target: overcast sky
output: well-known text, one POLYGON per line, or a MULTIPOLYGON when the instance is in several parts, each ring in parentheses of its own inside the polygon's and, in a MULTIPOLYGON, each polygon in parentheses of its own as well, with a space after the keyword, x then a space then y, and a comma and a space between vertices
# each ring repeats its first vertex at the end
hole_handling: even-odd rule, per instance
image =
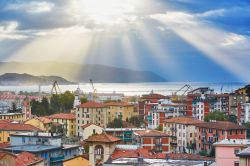
POLYGON ((250 0, 220 0, 216 1, 206 0, 50 0, 0 0, 0 61, 57 61, 81 63, 101 64, 143 70, 150 70, 164 77, 170 81, 208 81, 213 82, 250 81, 249 73, 250 69, 250 0))

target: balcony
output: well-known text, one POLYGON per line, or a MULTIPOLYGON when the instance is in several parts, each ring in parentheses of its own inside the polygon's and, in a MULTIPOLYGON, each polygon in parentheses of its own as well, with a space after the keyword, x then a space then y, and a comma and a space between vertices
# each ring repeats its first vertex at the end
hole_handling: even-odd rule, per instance
POLYGON ((162 143, 160 142, 155 142, 155 144, 154 142, 155 146, 162 146, 162 143))
POLYGON ((177 129, 175 128, 169 128, 173 131, 177 131, 177 129))
POLYGON ((175 142, 170 142, 170 145, 173 146, 177 146, 177 143, 175 142))
POLYGON ((96 154, 95 157, 95 159, 100 161, 101 160, 103 159, 103 155, 101 154, 96 154))
POLYGON ((54 162, 63 161, 64 160, 64 156, 62 155, 57 155, 59 156, 50 157, 50 162, 54 162))

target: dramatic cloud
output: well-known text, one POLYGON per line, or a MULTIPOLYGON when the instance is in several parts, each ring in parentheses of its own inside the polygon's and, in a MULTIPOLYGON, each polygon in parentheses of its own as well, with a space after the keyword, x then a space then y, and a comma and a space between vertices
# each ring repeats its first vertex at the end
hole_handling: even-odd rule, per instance
POLYGON ((212 3, 208 0, 199 1, 195 0, 81 0, 31 0, 27 1, 19 0, 0 0, 0 60, 10 61, 14 60, 33 61, 70 61, 80 63, 93 63, 146 70, 151 70, 165 77, 169 80, 187 81, 249 81, 245 76, 250 69, 250 58, 249 54, 250 46, 250 4, 248 0, 231 1, 225 0, 216 1, 212 3))

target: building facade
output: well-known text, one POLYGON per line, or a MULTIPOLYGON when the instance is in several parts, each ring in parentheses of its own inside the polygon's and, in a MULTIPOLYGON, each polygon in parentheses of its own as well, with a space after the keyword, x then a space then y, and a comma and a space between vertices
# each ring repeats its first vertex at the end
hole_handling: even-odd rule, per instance
POLYGON ((107 108, 108 118, 108 122, 110 122, 114 120, 115 118, 119 119, 119 118, 123 120, 123 121, 127 121, 129 119, 134 116, 138 116, 139 114, 136 110, 134 104, 132 104, 125 102, 109 102, 105 104, 107 108))
POLYGON ((84 103, 78 106, 78 107, 75 113, 76 117, 76 132, 77 136, 81 136, 82 134, 82 126, 88 124, 88 123, 92 123, 102 127, 106 127, 108 122, 107 117, 108 116, 107 112, 107 108, 105 104, 104 104, 91 101, 90 102, 84 103))
POLYGON ((182 153, 195 153, 196 139, 196 128, 195 124, 201 123, 203 122, 195 118, 189 117, 175 117, 177 118, 173 118, 165 120, 163 130, 165 133, 171 136, 171 142, 170 140, 171 150, 169 151, 173 152, 182 153))
POLYGON ((133 133, 133 143, 138 145, 139 147, 144 148, 148 150, 153 151, 157 153, 170 153, 170 136, 162 132, 155 130, 146 130, 142 131, 137 131, 133 133))
POLYGON ((57 123, 61 124, 64 130, 66 136, 68 137, 72 137, 76 135, 76 119, 75 114, 67 113, 62 113, 58 114, 54 114, 49 116, 50 119, 52 119, 52 121, 57 123))
POLYGON ((209 153, 212 149, 213 142, 214 143, 220 141, 224 139, 246 139, 246 129, 245 127, 231 122, 225 121, 214 121, 216 122, 212 122, 202 123, 196 124, 197 133, 196 138, 196 149, 198 152, 203 151, 207 152, 209 153))
POLYGON ((217 165, 220 166, 228 165, 236 166, 234 165, 239 165, 240 160, 239 156, 237 156, 242 150, 246 148, 250 145, 250 141, 249 140, 241 139, 225 139, 223 140, 222 140, 213 144, 213 145, 215 148, 215 160, 217 165))

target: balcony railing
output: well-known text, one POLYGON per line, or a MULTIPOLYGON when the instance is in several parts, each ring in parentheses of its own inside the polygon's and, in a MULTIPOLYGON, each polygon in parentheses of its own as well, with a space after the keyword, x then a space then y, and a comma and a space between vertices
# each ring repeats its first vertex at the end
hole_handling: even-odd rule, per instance
POLYGON ((59 156, 50 157, 50 162, 54 162, 63 161, 64 159, 64 155, 57 155, 59 156))

